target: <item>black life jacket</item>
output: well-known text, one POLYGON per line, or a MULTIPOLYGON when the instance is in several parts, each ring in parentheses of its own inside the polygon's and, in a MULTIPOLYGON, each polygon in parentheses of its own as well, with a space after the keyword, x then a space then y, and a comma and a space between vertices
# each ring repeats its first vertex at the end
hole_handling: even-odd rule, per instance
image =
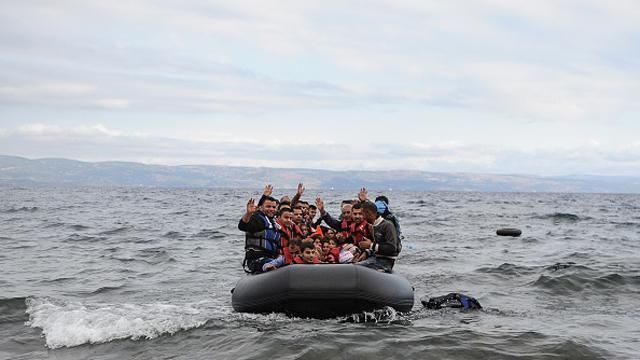
POLYGON ((255 249, 267 252, 274 257, 278 256, 282 245, 281 240, 280 225, 269 219, 264 214, 259 212, 257 215, 263 222, 265 226, 265 229, 256 233, 246 233, 245 242, 245 249, 255 249))
POLYGON ((460 308, 464 310, 473 310, 482 309, 482 307, 478 301, 474 298, 468 296, 461 293, 449 293, 449 294, 437 297, 430 298, 427 300, 421 299, 421 303, 428 309, 441 309, 446 307, 455 308, 460 308))

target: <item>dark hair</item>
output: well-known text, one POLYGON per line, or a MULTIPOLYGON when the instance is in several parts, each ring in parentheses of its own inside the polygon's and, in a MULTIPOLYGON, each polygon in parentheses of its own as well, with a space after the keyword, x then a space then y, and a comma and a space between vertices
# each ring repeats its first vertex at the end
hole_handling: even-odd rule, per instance
POLYGON ((300 246, 301 246, 302 242, 301 239, 295 238, 289 240, 289 246, 293 245, 300 246))
POLYGON ((306 201, 298 201, 297 203, 301 204, 305 204, 305 205, 309 206, 309 203, 306 201))
POLYGON ((352 205, 352 210, 357 209, 363 209, 363 207, 362 202, 359 202, 352 205))
POLYGON ((377 207, 374 202, 369 201, 361 202, 363 211, 367 211, 367 210, 372 212, 377 213, 377 207))
POLYGON ((281 216, 286 212, 292 212, 292 209, 291 208, 287 206, 284 206, 280 208, 278 215, 281 216))
POLYGON ((386 196, 382 195, 375 197, 375 201, 379 201, 380 200, 384 202, 388 205, 389 205, 389 200, 386 196))
POLYGON ((263 195, 260 199, 258 203, 258 207, 259 206, 263 205, 265 201, 272 201, 276 203, 276 205, 279 204, 279 201, 276 199, 270 196, 267 196, 263 195))
POLYGON ((281 206, 286 206, 284 205, 290 206, 291 204, 291 202, 289 201, 282 201, 280 202, 281 206))
POLYGON ((310 207, 308 208, 312 209, 316 209, 317 211, 317 206, 312 204, 308 206, 310 207))
POLYGON ((315 248, 313 242, 305 242, 303 241, 300 247, 301 252, 308 248, 314 250, 315 248))

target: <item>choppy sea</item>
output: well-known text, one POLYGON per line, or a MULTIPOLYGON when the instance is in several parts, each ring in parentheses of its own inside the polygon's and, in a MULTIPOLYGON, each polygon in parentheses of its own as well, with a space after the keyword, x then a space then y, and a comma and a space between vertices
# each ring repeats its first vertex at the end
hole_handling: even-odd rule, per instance
MULTIPOLYGON (((230 291, 242 276, 243 234, 236 229, 248 197, 259 195, 260 190, 123 188, 0 188, 0 359, 404 359, 640 359, 640 195, 617 194, 386 192, 394 212, 400 219, 405 239, 395 272, 406 277, 416 289, 416 303, 409 314, 382 309, 368 316, 325 320, 292 318, 279 314, 258 315, 237 313, 232 310, 230 291), (419 299, 458 291, 477 298, 485 310, 466 313, 456 309, 426 310, 419 299), (494 232, 501 227, 516 227, 524 231, 521 237, 499 237, 494 232)), ((354 197, 357 190, 347 192, 306 190, 307 201, 321 194, 330 212, 337 214, 340 200, 354 197)), ((276 191, 274 196, 293 195, 295 190, 276 191)))

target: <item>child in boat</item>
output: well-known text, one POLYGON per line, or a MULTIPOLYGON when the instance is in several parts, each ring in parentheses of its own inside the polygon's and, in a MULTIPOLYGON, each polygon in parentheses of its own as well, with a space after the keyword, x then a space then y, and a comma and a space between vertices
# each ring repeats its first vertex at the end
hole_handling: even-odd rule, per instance
POLYGON ((299 226, 301 233, 301 234, 303 238, 307 238, 310 234, 309 226, 307 224, 301 223, 299 226))
POLYGON ((319 264, 320 261, 317 256, 313 242, 307 241, 303 241, 301 248, 301 254, 293 258, 293 264, 319 264))
POLYGON ((335 241, 336 237, 336 231, 334 230, 335 229, 322 227, 325 235, 327 238, 335 241))
POLYGON ((329 263, 338 263, 339 256, 340 250, 336 245, 335 239, 324 238, 322 243, 322 247, 324 262, 329 263))
POLYGON ((274 270, 283 266, 287 265, 291 263, 296 263, 295 259, 300 257, 301 253, 302 241, 294 238, 289 241, 288 246, 288 256, 282 255, 275 259, 267 263, 263 267, 263 272, 274 270), (287 259, 289 255, 291 258, 291 260, 287 259))
POLYGON ((301 251, 301 247, 302 243, 300 239, 291 239, 289 243, 289 252, 292 258, 296 258, 295 257, 300 255, 301 251))

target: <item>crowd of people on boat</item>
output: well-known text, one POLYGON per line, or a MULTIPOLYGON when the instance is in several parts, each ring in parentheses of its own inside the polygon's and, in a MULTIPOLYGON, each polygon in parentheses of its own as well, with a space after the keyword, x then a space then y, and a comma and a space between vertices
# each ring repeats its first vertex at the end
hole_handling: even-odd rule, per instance
POLYGON ((361 188, 356 198, 341 201, 339 217, 332 217, 326 209, 322 198, 317 197, 312 204, 301 199, 306 188, 300 183, 293 198, 284 196, 278 200, 272 196, 273 189, 272 185, 266 185, 259 201, 252 198, 247 202, 245 213, 239 221, 238 228, 245 233, 245 255, 243 266, 246 272, 254 274, 270 271, 293 264, 351 263, 369 267, 380 271, 391 272, 402 247, 399 221, 389 208, 389 199, 384 196, 379 196, 373 201, 369 200, 366 188, 361 188))

